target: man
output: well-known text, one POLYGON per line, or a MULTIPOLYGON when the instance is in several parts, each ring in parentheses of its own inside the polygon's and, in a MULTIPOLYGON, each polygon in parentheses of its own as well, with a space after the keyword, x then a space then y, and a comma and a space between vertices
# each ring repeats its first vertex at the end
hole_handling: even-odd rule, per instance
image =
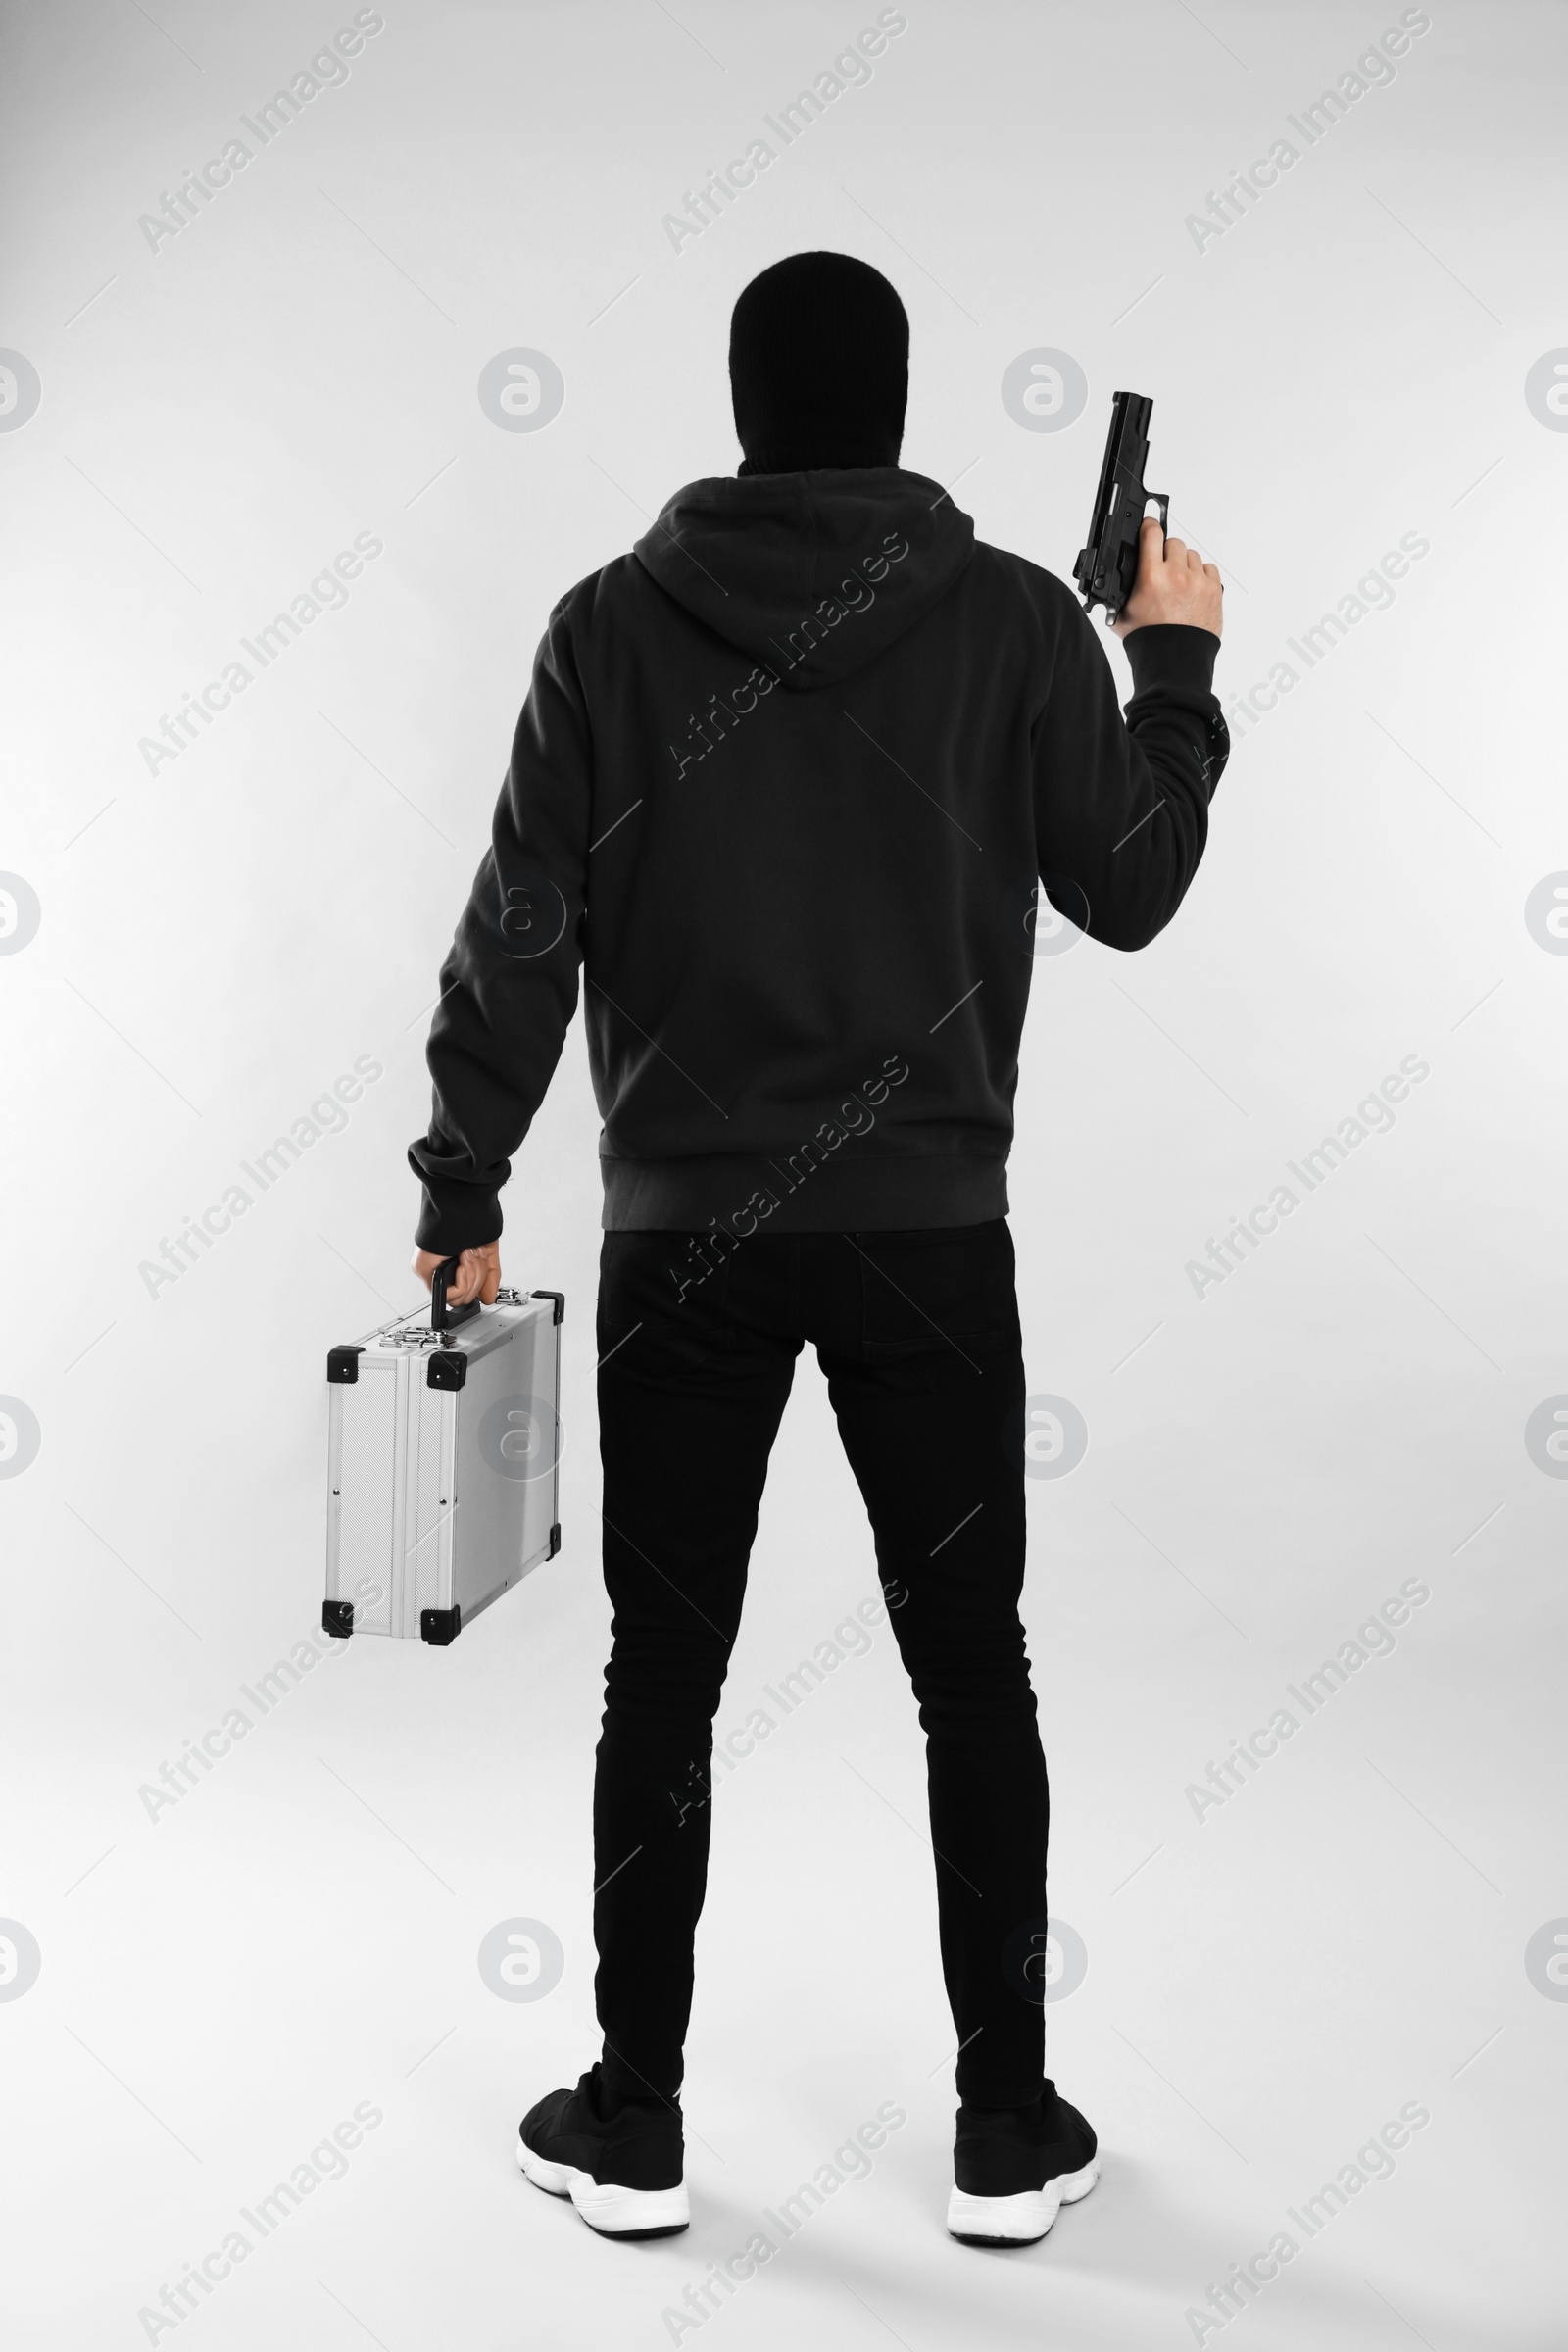
POLYGON ((737 1626, 767 1460, 803 1342, 813 1342, 873 1531, 879 1574, 925 1730, 943 1965, 959 2045, 954 2234, 988 2243, 1037 2239, 1097 2176, 1096 2134, 1045 2076, 1042 2004, 1049 1794, 1022 1628, 1024 1375, 1004 1176, 1042 876, 1058 910, 1111 948, 1139 950, 1170 921, 1197 868, 1229 741, 1210 684, 1222 617, 1218 573, 1150 520, 1122 620, 1136 690, 1122 720, 1110 669, 1084 611, 1054 576, 984 543, 937 483, 899 467, 907 382, 907 318, 892 286, 857 260, 803 253, 761 273, 736 303, 729 355, 741 471, 682 489, 632 552, 572 588, 550 616, 484 858, 447 962, 429 1047, 434 1117, 409 1156, 425 1186, 416 1268, 460 1254, 454 1301, 496 1297, 500 1191, 559 1058, 582 970, 605 1195, 598 1327, 605 1572, 614 1622, 594 1798, 599 2062, 523 2119, 522 2167, 605 2233, 648 2236, 687 2225, 679 2095, 709 1843, 711 1725, 737 1626))

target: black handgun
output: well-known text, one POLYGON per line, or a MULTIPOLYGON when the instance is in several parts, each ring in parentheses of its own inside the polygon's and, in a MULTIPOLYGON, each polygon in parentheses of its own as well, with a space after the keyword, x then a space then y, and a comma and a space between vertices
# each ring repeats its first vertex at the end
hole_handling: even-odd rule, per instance
POLYGON ((1143 475, 1148 454, 1148 431, 1152 398, 1119 390, 1113 394, 1113 412, 1094 508, 1089 543, 1077 558, 1072 573, 1083 594, 1086 612, 1099 602, 1106 606, 1107 625, 1113 623, 1132 591, 1137 575, 1141 527, 1148 499, 1157 502, 1162 532, 1167 527, 1168 496, 1145 490, 1143 475))

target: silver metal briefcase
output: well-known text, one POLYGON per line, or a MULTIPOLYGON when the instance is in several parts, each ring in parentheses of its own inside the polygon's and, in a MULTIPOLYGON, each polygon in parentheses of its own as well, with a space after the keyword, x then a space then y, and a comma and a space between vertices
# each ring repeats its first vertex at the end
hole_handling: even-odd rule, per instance
POLYGON ((444 1296, 456 1259, 436 1270, 429 1318, 416 1310, 328 1354, 329 1416, 326 1578, 322 1624, 328 1635, 380 1634, 446 1644, 494 1599, 560 1547, 559 1502, 561 1293, 500 1290, 495 1305, 449 1309, 444 1296))

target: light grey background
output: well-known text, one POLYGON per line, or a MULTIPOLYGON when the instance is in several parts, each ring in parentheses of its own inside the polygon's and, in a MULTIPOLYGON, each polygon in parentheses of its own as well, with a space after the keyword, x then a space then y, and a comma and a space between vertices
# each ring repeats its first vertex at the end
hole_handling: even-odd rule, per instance
MULTIPOLYGON (((1554 554, 1568 446, 1525 379, 1568 339, 1561 266, 1563 11, 1436 0, 1426 32, 1238 222, 1200 246, 1187 220, 1401 18, 1397 6, 908 6, 906 28, 718 220, 675 251, 661 221, 877 17, 873 7, 388 5, 351 68, 156 252, 137 222, 354 18, 352 8, 74 0, 10 12, 1 147, 11 260, 0 340, 38 371, 37 414, 4 432, 8 754, 0 865, 37 894, 37 935, 0 959, 7 1132, 0 1390, 37 1417, 37 1459, 3 1477, 6 1840, 0 1939, 5 2284, 17 2342, 110 2347, 361 2102, 384 2119, 169 2339, 233 2347, 741 2344, 1192 2344, 1209 2286, 1287 2229, 1301 2249, 1234 2326, 1255 2346, 1541 2347, 1559 2341, 1563 2000, 1526 1945, 1562 1915, 1561 1481, 1526 1453, 1526 1417, 1568 1388, 1561 1201, 1565 958, 1526 928, 1526 899, 1568 860, 1555 693, 1564 617, 1554 554), (1085 1941, 1088 1976, 1050 2012, 1051 2068, 1103 2134, 1103 2183, 1029 2254, 989 2259, 944 2237, 953 2104, 916 1721, 886 1626, 721 1786, 688 2071, 690 2234, 637 2250, 605 2245, 514 2174, 516 2116, 592 2058, 589 1801, 604 1651, 593 1378, 597 1123, 577 1029, 507 1196, 506 1276, 566 1292, 563 1553, 447 1651, 358 1641, 310 1673, 156 1820, 138 1792, 319 1622, 327 1348, 413 1300, 407 1142, 426 1116, 425 1022, 549 607, 692 477, 734 468, 723 354, 730 303, 759 268, 812 245, 858 253, 893 276, 913 322, 906 463, 956 487, 982 534, 1066 573, 1083 535, 1112 389, 1154 395, 1152 481, 1228 580, 1221 688, 1237 739, 1202 871, 1172 931, 1135 961, 1087 944, 1037 964, 1011 1180, 1031 1386, 1078 1406, 1091 1442, 1069 1478, 1032 1480, 1028 1614, 1054 1794, 1052 1905, 1085 1941), (909 2119, 722 2313, 682 2333, 662 2315, 885 2101, 909 2119), (1242 1268, 1199 1298, 1185 1268, 1409 1055, 1431 1074, 1242 1268), (361 533, 384 552, 193 745, 150 773, 139 745, 361 533), (1412 1577, 1431 1597, 1241 1791, 1198 1819, 1187 1789, 1412 1577), (362 1056, 382 1075, 197 1264, 152 1296, 138 1269, 362 1056), (1431 552, 1266 715, 1235 703, 1406 533, 1431 552), (1077 359, 1090 399, 1064 432, 1022 431, 1002 404, 1004 371, 1037 347, 1077 359), (476 395, 485 364, 519 346, 556 362, 565 400, 542 431, 498 431, 476 395), (1287 2219, 1409 2102, 1431 2121, 1312 2242, 1287 2219), (535 1922, 561 1942, 561 1981, 539 1999, 497 1998, 478 1966, 490 1931, 535 1922)), ((808 1362, 777 1449, 721 1732, 876 1589, 865 1520, 808 1362)))

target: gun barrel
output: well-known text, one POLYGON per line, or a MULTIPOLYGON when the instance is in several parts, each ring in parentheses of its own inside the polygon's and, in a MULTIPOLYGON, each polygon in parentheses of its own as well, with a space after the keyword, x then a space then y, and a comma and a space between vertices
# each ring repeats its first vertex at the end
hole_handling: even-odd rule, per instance
POLYGON ((1094 505, 1090 537, 1073 569, 1088 610, 1096 602, 1103 602, 1111 618, 1121 609, 1136 574, 1137 547, 1146 497, 1144 482, 1152 401, 1149 396, 1118 390, 1113 395, 1112 414, 1094 505))

